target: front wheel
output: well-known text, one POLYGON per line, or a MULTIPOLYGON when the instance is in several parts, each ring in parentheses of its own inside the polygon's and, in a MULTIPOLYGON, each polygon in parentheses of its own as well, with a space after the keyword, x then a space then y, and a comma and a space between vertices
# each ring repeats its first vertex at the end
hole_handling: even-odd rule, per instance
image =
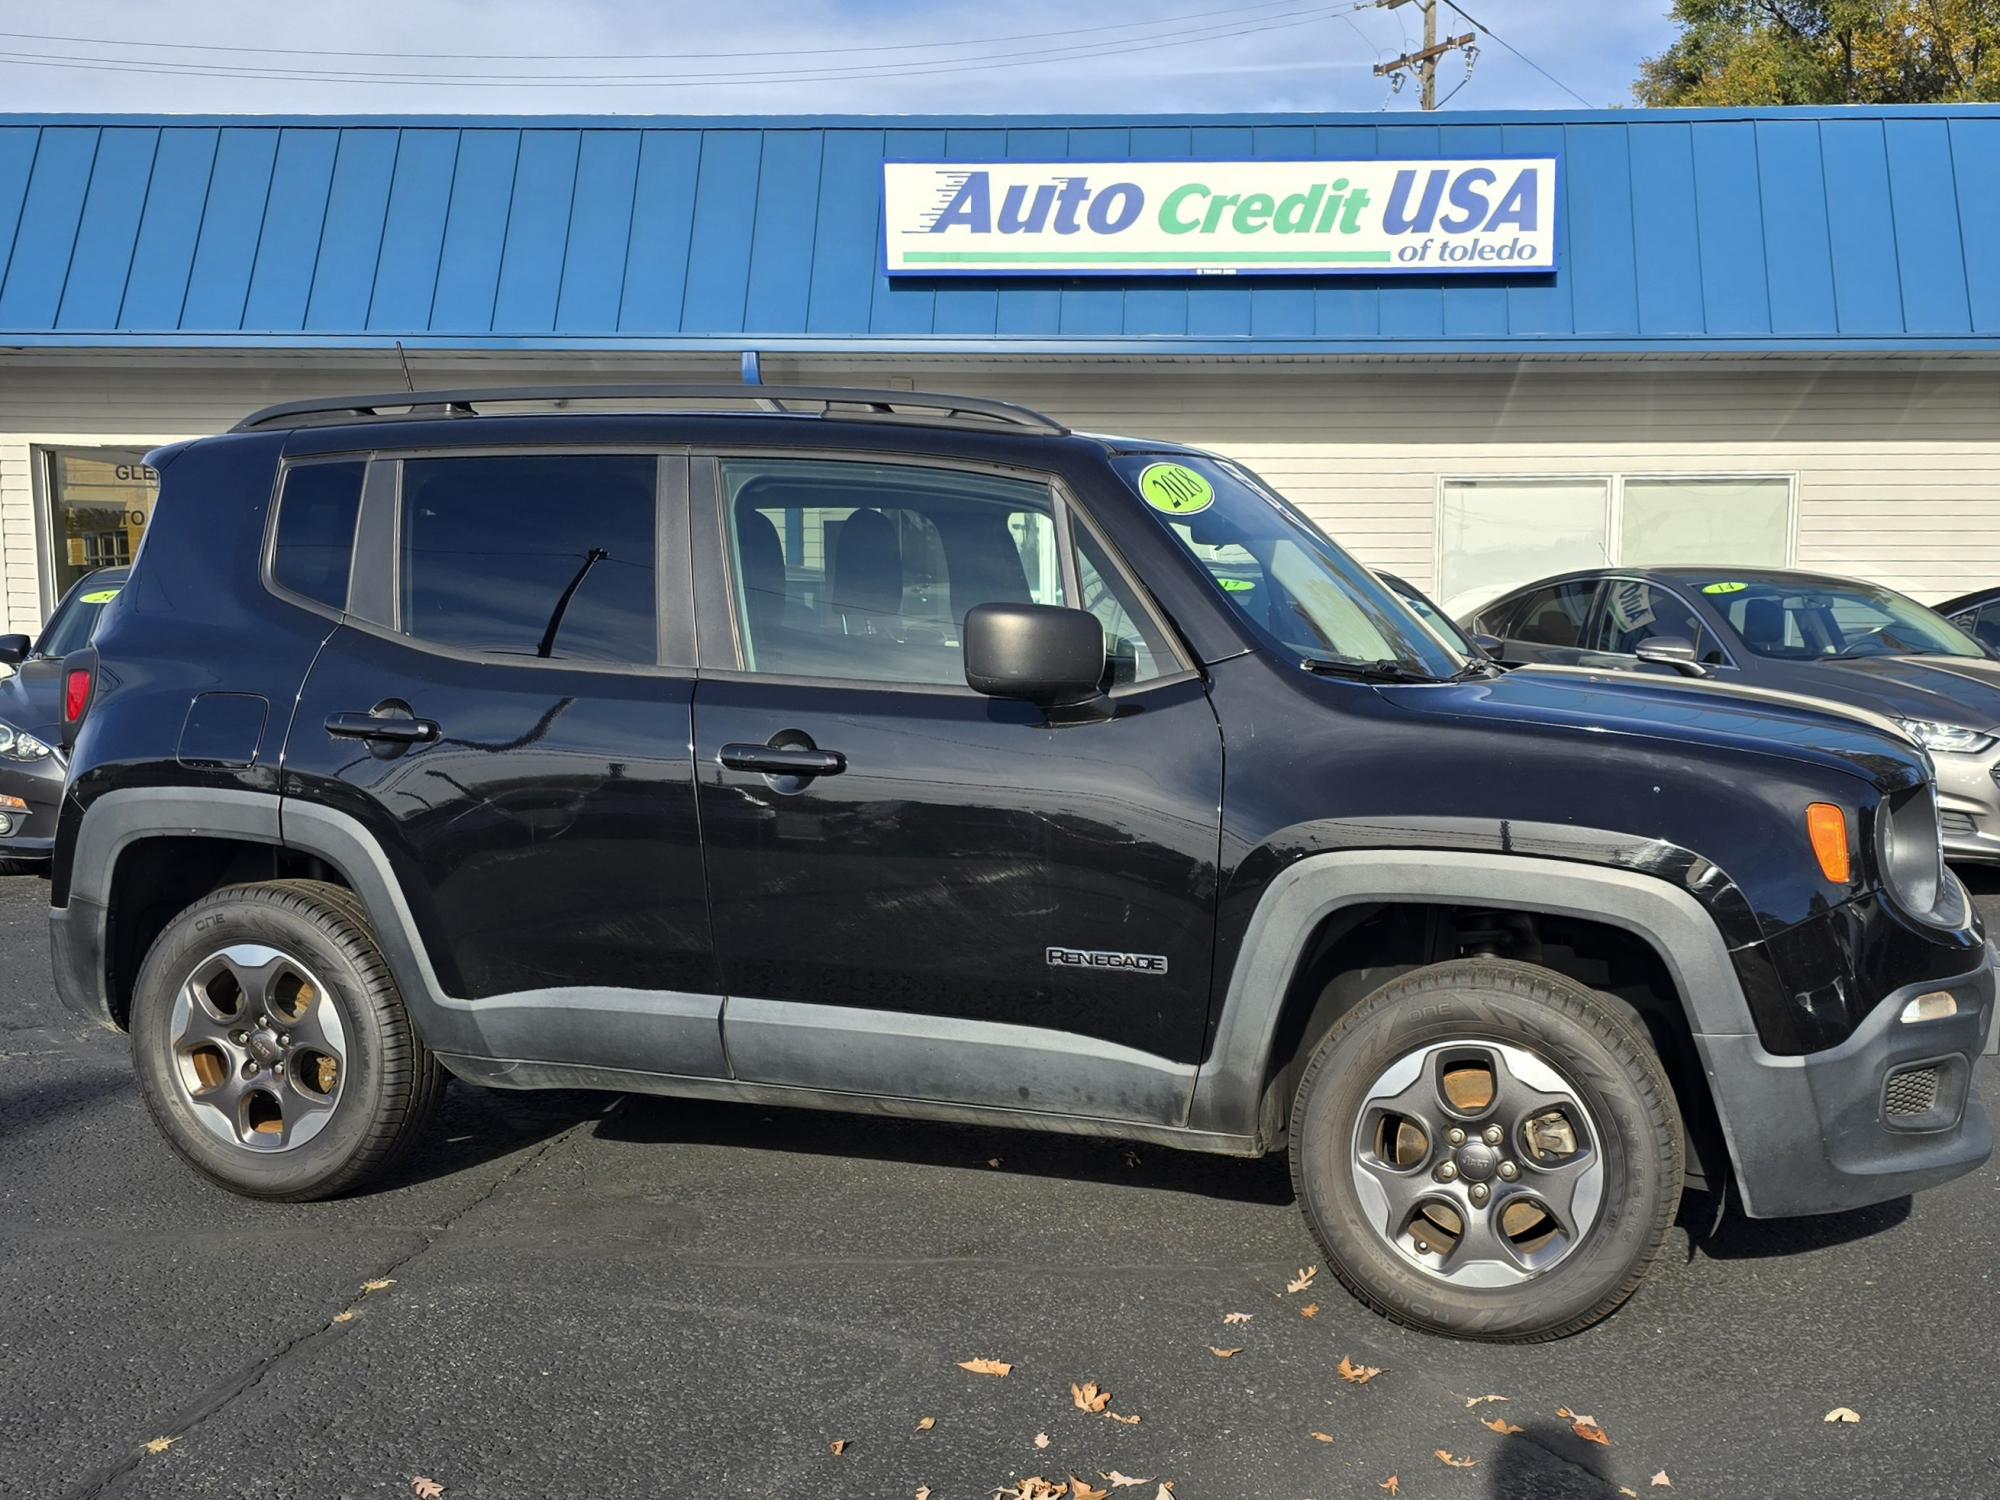
POLYGON ((427 1125, 441 1093, 444 1072, 416 1034, 359 902, 343 888, 311 881, 282 881, 221 889, 172 918, 151 948, 136 980, 130 1024, 135 1067, 149 1111, 175 1151, 211 1179, 245 1196, 290 1200, 324 1198, 352 1189, 384 1171, 427 1125))
POLYGON ((1638 1286, 1665 1236, 1679 1201, 1683 1167, 1682 1127, 1671 1087, 1648 1040, 1595 993, 1550 971, 1515 962, 1475 958, 1416 970, 1377 990, 1335 1025, 1315 1049, 1298 1087, 1290 1128, 1292 1173, 1297 1196, 1334 1272, 1352 1293, 1384 1315, 1420 1329, 1466 1338, 1525 1342, 1564 1336, 1608 1316, 1638 1286))

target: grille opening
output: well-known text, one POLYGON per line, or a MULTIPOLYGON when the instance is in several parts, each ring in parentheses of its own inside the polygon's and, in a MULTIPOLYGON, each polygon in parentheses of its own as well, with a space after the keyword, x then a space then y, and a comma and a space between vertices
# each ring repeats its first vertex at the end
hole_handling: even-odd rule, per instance
POLYGON ((1975 835, 1979 832, 1977 820, 1970 814, 1956 811, 1941 811, 1940 816, 1940 824, 1943 831, 1948 834, 1975 835))
POLYGON ((1939 1070, 1935 1065, 1900 1070, 1889 1078, 1884 1094, 1884 1115, 1890 1118, 1911 1118, 1927 1115, 1937 1108, 1942 1082, 1939 1070))

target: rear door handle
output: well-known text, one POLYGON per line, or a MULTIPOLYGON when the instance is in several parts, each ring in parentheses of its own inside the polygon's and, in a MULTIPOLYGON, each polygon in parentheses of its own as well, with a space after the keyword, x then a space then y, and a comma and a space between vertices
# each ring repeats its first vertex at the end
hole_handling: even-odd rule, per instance
POLYGON ((333 737, 403 745, 431 743, 439 738, 441 731, 437 722, 409 717, 382 717, 366 712, 336 712, 328 716, 324 725, 326 732, 333 737))
POLYGON ((730 743, 722 746, 718 754, 719 761, 725 768, 777 776, 812 776, 837 774, 844 770, 847 758, 838 752, 815 749, 773 746, 751 743, 730 743))

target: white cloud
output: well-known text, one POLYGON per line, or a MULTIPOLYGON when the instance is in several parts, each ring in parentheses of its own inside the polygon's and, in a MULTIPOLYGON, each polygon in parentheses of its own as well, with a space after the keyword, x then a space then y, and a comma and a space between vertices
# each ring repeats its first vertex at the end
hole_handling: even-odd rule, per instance
MULTIPOLYGON (((1340 0, 1098 0, 1018 0, 1006 6, 962 0, 766 0, 738 7, 616 0, 291 3, 185 0, 142 7, 110 0, 72 0, 62 6, 0 2, 0 30, 80 39, 0 38, 0 109, 25 112, 410 113, 1131 113, 1414 108, 1414 88, 1393 96, 1371 67, 1415 39, 1416 6, 1330 14, 1340 0), (431 83, 403 84, 301 77, 308 72, 434 74, 431 83), (287 55, 190 49, 213 44, 299 50, 287 55), (150 69, 197 66, 239 71, 179 77, 150 69), (513 54, 514 59, 416 58, 415 53, 513 54), (632 82, 632 74, 673 74, 689 83, 632 82), (515 75, 480 88, 444 80, 515 75), (158 48, 107 45, 111 38, 176 44, 158 48), (61 69, 22 62, 27 56, 76 64, 61 69), (1005 58, 1033 59, 1011 67, 968 67, 1005 58), (599 54, 590 60, 550 60, 550 54, 599 54)), ((1664 44, 1667 25, 1629 0, 1467 0, 1476 15, 1502 24, 1508 40, 1594 104, 1624 102, 1640 56, 1664 44)), ((1452 108, 1575 108, 1574 100, 1491 39, 1452 108)), ((1464 73, 1456 57, 1440 67, 1440 91, 1454 89, 1464 73)), ((1441 8, 1441 30, 1466 30, 1459 17, 1441 8)))

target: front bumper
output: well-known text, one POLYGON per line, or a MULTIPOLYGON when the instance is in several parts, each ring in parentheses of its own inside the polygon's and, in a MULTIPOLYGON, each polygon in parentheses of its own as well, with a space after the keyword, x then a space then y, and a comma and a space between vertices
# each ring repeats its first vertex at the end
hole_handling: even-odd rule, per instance
POLYGON ((1943 751, 1933 755, 1944 849, 1948 861, 2000 863, 2000 750, 1970 755, 1943 751))
POLYGON ((24 764, 0 764, 0 791, 26 801, 26 813, 0 808, 0 874, 46 874, 49 868, 64 787, 63 768, 52 759, 24 764))
POLYGON ((1840 1045, 1803 1056, 1773 1056, 1751 1035, 1698 1035, 1748 1214, 1768 1218, 1844 1211, 1927 1189, 1978 1168, 1993 1153, 1993 1129, 1972 1082, 1973 1067, 1995 1039, 1996 952, 1990 943, 1978 968, 1954 979, 1921 981, 1886 995, 1840 1045), (1947 991, 1959 1001, 1957 1014, 1945 1020, 1904 1023, 1900 1016, 1909 1000, 1934 991, 1947 991), (1929 1109, 1910 1110, 1929 1088, 1929 1109))

